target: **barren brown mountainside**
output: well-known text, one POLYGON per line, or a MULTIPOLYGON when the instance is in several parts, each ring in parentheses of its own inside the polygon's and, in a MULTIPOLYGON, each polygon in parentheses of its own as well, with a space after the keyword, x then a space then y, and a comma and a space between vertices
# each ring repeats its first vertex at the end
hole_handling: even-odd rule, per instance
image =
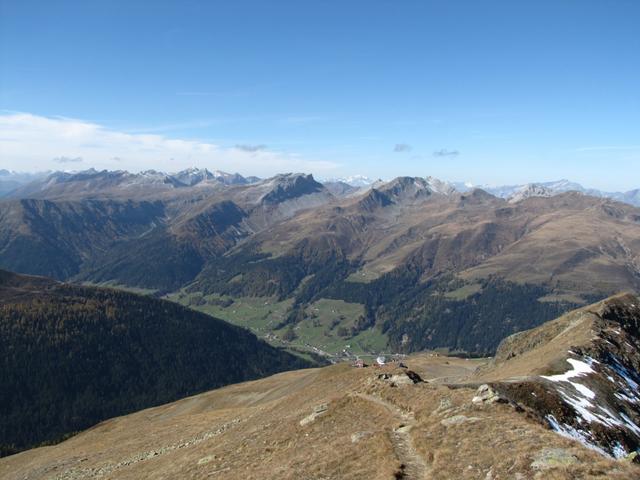
POLYGON ((638 331, 640 312, 636 296, 617 296, 503 341, 496 358, 475 360, 420 354, 401 359, 408 368, 394 362, 381 367, 355 368, 346 363, 323 368, 282 373, 269 378, 223 388, 127 416, 111 419, 58 445, 32 450, 0 460, 0 477, 10 479, 155 478, 324 479, 485 479, 489 478, 622 479, 640 478, 636 451, 640 438, 637 393, 639 352, 638 331))

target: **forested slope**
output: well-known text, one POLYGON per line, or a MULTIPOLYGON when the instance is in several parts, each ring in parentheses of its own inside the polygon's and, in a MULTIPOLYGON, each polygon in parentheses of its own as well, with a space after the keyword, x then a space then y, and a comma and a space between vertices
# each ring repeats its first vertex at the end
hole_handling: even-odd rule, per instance
POLYGON ((310 366, 305 361, 267 345, 245 330, 170 302, 116 290, 68 285, 37 277, 21 276, 0 270, 0 434, 2 453, 6 454, 47 441, 53 441, 68 433, 84 429, 104 419, 166 402, 224 385, 261 377, 285 370, 310 366))

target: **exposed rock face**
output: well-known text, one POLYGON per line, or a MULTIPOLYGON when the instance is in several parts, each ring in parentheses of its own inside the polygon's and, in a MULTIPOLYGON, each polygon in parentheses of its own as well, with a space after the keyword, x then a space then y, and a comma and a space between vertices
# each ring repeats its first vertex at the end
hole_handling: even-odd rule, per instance
POLYGON ((322 192, 324 188, 321 184, 314 180, 313 175, 297 174, 288 174, 275 177, 272 182, 274 186, 262 197, 262 202, 266 204, 275 204, 305 195, 322 192))
POLYGON ((378 187, 378 190, 385 194, 395 203, 409 203, 427 198, 433 193, 430 185, 427 180, 417 177, 399 177, 378 187))
MULTIPOLYGON (((632 295, 620 295, 578 311, 538 328, 506 339, 496 357, 496 367, 506 369, 520 361, 538 357, 550 359, 546 365, 538 365, 538 370, 546 370, 545 374, 491 384, 498 394, 548 424, 553 430, 566 437, 574 439, 599 452, 619 459, 629 457, 640 448, 640 300, 632 295), (554 352, 550 347, 555 344, 567 350, 554 352)), ((476 395, 473 403, 482 403, 490 387, 482 385, 484 396, 476 395)))
POLYGON ((534 470, 547 470, 552 468, 561 467, 574 464, 578 462, 578 460, 576 456, 568 452, 564 449, 558 448, 548 448, 540 452, 530 466, 534 470))
POLYGON ((497 392, 488 385, 484 384, 479 387, 475 395, 472 400, 472 403, 477 404, 477 405, 494 403, 503 400, 497 392))
POLYGON ((423 382, 423 379, 415 372, 411 370, 402 370, 396 373, 383 373, 378 375, 378 379, 388 383, 392 386, 412 385, 423 382))
POLYGON ((368 437, 372 435, 372 432, 368 431, 361 431, 359 432, 353 433, 350 438, 352 443, 357 443, 368 437))
POLYGON ((314 407, 312 413, 303 419, 299 422, 301 426, 305 426, 309 424, 314 422, 317 418, 327 413, 328 408, 328 404, 321 404, 314 407))
POLYGON ((464 415, 455 415, 444 419, 440 422, 443 426, 447 427, 459 425, 467 423, 475 423, 481 421, 481 419, 477 417, 468 417, 464 415))

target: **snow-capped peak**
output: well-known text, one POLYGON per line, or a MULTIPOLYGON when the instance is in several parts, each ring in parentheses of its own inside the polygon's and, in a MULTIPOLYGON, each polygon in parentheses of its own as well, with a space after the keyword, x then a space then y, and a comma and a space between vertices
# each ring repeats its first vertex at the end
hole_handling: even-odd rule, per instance
POLYGON ((535 184, 531 183, 523 186, 516 190, 513 195, 509 197, 508 201, 511 203, 515 203, 528 198, 533 197, 550 197, 554 194, 553 191, 540 184, 535 184))
POLYGON ((431 176, 427 176, 425 180, 427 185, 433 192, 445 195, 451 195, 457 191, 454 185, 446 181, 441 180, 431 176))
POLYGON ((340 182, 345 183, 351 186, 360 188, 364 187, 368 187, 380 180, 374 180, 366 176, 362 175, 353 175, 351 176, 329 179, 328 182, 340 182))

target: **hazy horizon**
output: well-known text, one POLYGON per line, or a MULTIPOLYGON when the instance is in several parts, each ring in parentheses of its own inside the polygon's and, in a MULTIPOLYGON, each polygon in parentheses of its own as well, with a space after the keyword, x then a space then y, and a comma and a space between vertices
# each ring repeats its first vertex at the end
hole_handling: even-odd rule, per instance
MULTIPOLYGON (((311 174, 318 182, 343 181, 355 181, 359 176, 366 180, 387 182, 401 176, 418 177, 426 178, 430 176, 457 186, 463 185, 468 188, 491 188, 514 187, 530 184, 545 184, 559 182, 570 182, 579 184, 582 188, 599 190, 605 193, 624 193, 624 190, 605 190, 597 189, 591 185, 579 183, 570 178, 541 179, 528 181, 520 183, 481 183, 475 182, 470 179, 465 180, 461 179, 436 177, 432 175, 401 175, 385 178, 366 175, 365 173, 340 176, 325 176, 314 174, 313 172, 297 171, 283 171, 264 177, 259 177, 262 181, 281 174, 311 174)), ((166 170, 151 169, 147 170, 119 169, 97 169, 93 167, 73 169, 67 168, 61 168, 50 170, 38 170, 32 171, 5 169, 12 173, 19 174, 51 174, 57 172, 63 172, 72 174, 85 172, 92 169, 98 172, 106 170, 109 171, 125 171, 134 174, 142 173, 151 170, 155 170, 162 173, 171 174, 175 174, 188 169, 206 169, 212 172, 219 171, 229 174, 239 174, 245 177, 255 176, 250 173, 245 174, 235 171, 223 171, 218 169, 195 165, 190 166, 179 170, 166 170)), ((633 188, 628 191, 638 189, 633 188)))

